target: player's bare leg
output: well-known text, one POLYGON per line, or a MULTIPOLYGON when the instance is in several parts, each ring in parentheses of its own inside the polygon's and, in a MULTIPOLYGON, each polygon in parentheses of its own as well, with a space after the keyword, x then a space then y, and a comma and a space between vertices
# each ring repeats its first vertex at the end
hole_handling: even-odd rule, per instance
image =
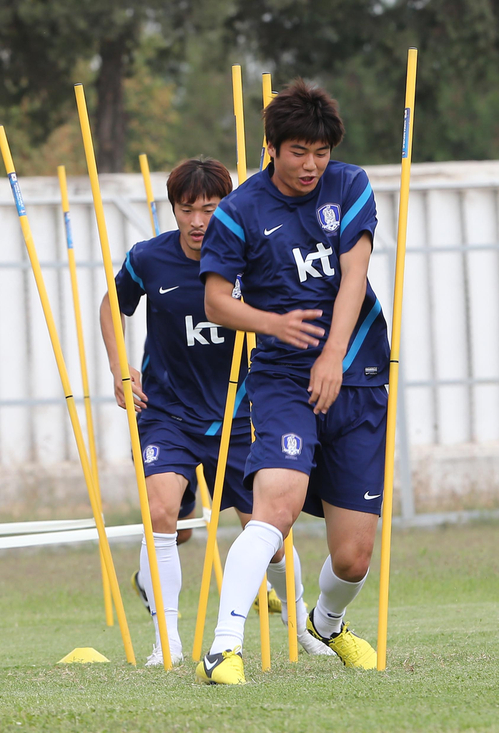
POLYGON ((315 609, 311 612, 308 624, 309 632, 336 652, 345 665, 367 669, 376 668, 376 653, 370 644, 352 633, 343 621, 347 607, 362 589, 368 574, 378 519, 377 515, 354 511, 332 506, 324 502, 324 508, 327 530, 328 545, 330 553, 322 568, 319 581, 321 592, 315 609))

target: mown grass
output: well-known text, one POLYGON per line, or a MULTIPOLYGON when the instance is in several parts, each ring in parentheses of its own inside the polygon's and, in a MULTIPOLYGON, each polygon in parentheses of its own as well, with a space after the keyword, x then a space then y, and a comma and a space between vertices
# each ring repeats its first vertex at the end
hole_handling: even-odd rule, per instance
MULTIPOLYGON (((337 659, 300 656, 298 664, 291 665, 287 659, 286 635, 279 618, 271 617, 272 670, 264 674, 260 670, 257 614, 248 619, 244 666, 249 684, 243 687, 207 687, 194 683, 194 664, 188 656, 184 665, 170 672, 142 667, 153 641, 151 623, 127 581, 137 562, 138 550, 136 546, 113 546, 113 555, 121 586, 138 667, 127 665, 118 625, 108 629, 104 624, 98 557, 95 547, 86 546, 44 550, 3 551, 0 556, 0 732, 14 731, 159 733, 169 731, 243 731, 263 733, 314 731, 365 732, 418 731, 499 731, 499 584, 498 525, 492 523, 423 530, 396 531, 393 538, 388 660, 386 672, 362 672, 344 669, 337 659), (92 646, 111 660, 110 664, 56 665, 73 647, 92 646)), ((184 581, 180 627, 186 653, 192 646, 204 546, 199 540, 182 547, 184 581)), ((377 632, 379 546, 370 578, 348 614, 356 630, 374 643, 377 632)), ((302 559, 308 603, 314 604, 317 593, 317 575, 326 552, 324 537, 296 535, 296 543, 302 559)), ((204 648, 208 647, 216 619, 216 592, 211 594, 204 648)))

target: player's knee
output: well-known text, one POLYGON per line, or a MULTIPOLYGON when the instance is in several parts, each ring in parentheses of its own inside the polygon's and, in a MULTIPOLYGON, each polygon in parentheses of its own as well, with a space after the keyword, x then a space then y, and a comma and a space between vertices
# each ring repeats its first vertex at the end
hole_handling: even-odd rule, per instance
POLYGON ((177 536, 177 545, 180 545, 185 543, 191 539, 192 535, 192 529, 183 529, 178 531, 177 536))
POLYGON ((150 503, 150 512, 153 531, 163 533, 171 534, 175 532, 178 512, 159 501, 152 500, 150 503))
POLYGON ((369 569, 371 557, 371 553, 361 550, 336 553, 333 559, 333 569, 336 576, 343 580, 350 582, 360 582, 365 576, 369 569))

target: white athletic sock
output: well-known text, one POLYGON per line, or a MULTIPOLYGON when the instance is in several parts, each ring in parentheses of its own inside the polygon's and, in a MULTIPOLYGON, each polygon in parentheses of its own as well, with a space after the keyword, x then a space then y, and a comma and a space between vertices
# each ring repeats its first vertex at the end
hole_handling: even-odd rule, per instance
POLYGON ((217 628, 215 632, 215 639, 209 653, 217 653, 242 645, 244 636, 244 624, 250 608, 256 596, 264 574, 271 559, 282 545, 283 539, 281 532, 275 527, 265 522, 250 520, 243 531, 236 539, 229 551, 225 565, 217 628))
MULTIPOLYGON (((168 638, 171 654, 182 654, 182 646, 178 631, 178 603, 182 580, 180 562, 177 544, 177 533, 172 534, 154 533, 153 534, 156 553, 167 628, 168 638)), ((140 577, 148 599, 154 624, 156 636, 156 646, 160 646, 159 626, 157 616, 145 538, 142 541, 140 560, 140 577)))
POLYGON ((328 555, 321 571, 319 579, 319 585, 321 592, 315 609, 313 618, 315 627, 320 634, 327 638, 341 630, 341 624, 348 604, 352 602, 361 590, 367 578, 369 570, 359 582, 351 582, 343 580, 336 576, 332 568, 332 558, 328 555))
MULTIPOLYGON (((270 563, 267 570, 267 574, 282 604, 282 610, 281 617, 283 622, 287 627, 288 615, 286 585, 286 569, 285 556, 279 563, 270 563)), ((298 635, 306 630, 307 610, 302 597, 304 589, 302 584, 300 559, 295 547, 293 545, 294 570, 296 602, 297 628, 298 635)))

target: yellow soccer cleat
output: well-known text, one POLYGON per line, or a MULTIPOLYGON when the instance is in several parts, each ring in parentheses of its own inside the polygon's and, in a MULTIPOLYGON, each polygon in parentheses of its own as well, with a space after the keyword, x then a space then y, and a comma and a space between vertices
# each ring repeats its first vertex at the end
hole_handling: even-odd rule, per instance
MULTIPOLYGON (((268 606, 268 610, 269 614, 281 614, 282 608, 282 603, 273 587, 271 590, 267 592, 268 606)), ((257 596, 254 602, 252 607, 259 613, 259 597, 257 596)))
POLYGON ((201 662, 197 665, 196 672, 196 677, 197 681, 209 684, 225 684, 230 685, 246 683, 241 652, 241 647, 237 646, 234 650, 227 650, 220 653, 212 654, 207 654, 201 662))
POLYGON ((349 630, 348 625, 343 623, 339 633, 328 638, 321 636, 314 626, 313 619, 313 614, 315 609, 313 609, 309 615, 307 622, 307 629, 310 634, 324 643, 337 654, 346 667, 357 668, 369 670, 377 668, 377 653, 370 644, 349 630))

